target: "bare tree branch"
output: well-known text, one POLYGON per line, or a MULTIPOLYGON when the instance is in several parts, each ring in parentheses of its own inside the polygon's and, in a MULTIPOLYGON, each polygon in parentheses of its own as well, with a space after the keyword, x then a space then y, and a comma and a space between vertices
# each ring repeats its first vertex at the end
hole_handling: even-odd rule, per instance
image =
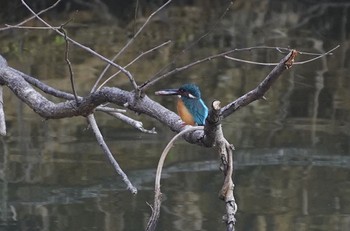
POLYGON ((245 94, 221 109, 220 115, 224 118, 228 116, 234 112, 242 107, 247 105, 256 100, 262 98, 272 85, 278 78, 282 73, 286 69, 290 68, 294 61, 294 57, 297 55, 297 51, 293 50, 289 53, 289 54, 282 59, 279 63, 267 76, 256 88, 245 94))
MULTIPOLYGON (((0 85, 0 134, 1 136, 5 136, 6 134, 6 126, 5 115, 3 105, 4 104, 3 99, 3 86, 0 85)), ((7 63, 5 59, 1 56, 0 57, 0 68, 7 67, 7 63)))
MULTIPOLYGON (((143 52, 130 62, 126 65, 123 67, 125 68, 129 67, 131 65, 142 57, 162 47, 171 43, 171 40, 169 40, 165 42, 144 52, 143 52)), ((108 82, 113 78, 118 75, 121 71, 119 69, 119 71, 107 78, 97 89, 98 91, 101 88, 108 82)), ((98 83, 100 79, 100 76, 99 78, 96 82, 91 91, 92 92, 94 92, 96 89, 98 83)))
MULTIPOLYGON (((49 119, 56 119, 75 116, 86 116, 92 113, 96 108, 101 111, 110 112, 115 109, 107 109, 96 107, 108 103, 112 103, 132 110, 139 113, 144 113, 159 120, 165 124, 169 124, 173 130, 178 131, 183 127, 181 121, 177 115, 145 96, 140 99, 136 99, 134 92, 129 92, 116 88, 109 88, 105 87, 100 90, 85 97, 79 97, 80 105, 75 105, 74 97, 70 94, 62 94, 69 99, 67 101, 59 103, 55 103, 47 99, 33 88, 26 80, 29 79, 33 82, 34 78, 28 76, 24 79, 20 72, 16 71, 8 66, 5 66, 0 69, 0 84, 5 85, 14 92, 15 95, 30 107, 37 113, 44 118, 49 119)), ((139 123, 136 128, 143 130, 139 123)), ((154 133, 151 129, 148 133, 154 133)), ((123 119, 125 122, 125 116, 123 119)))
POLYGON ((202 64, 202 63, 210 61, 217 58, 224 57, 229 54, 236 52, 243 51, 251 51, 257 49, 273 49, 279 51, 279 52, 286 51, 290 52, 291 49, 285 48, 276 47, 262 46, 256 46, 254 47, 242 48, 238 48, 227 51, 207 57, 198 60, 180 67, 176 67, 176 68, 166 73, 159 76, 157 75, 151 78, 145 82, 140 86, 140 89, 143 90, 143 91, 152 86, 158 81, 185 70, 196 65, 202 64))
MULTIPOLYGON (((120 90, 122 89, 105 87, 81 99, 79 106, 75 105, 72 96, 66 93, 53 91, 54 93, 58 93, 63 96, 70 99, 61 103, 53 103, 34 90, 26 80, 36 84, 38 86, 40 81, 35 80, 24 74, 7 66, 0 69, 0 83, 7 85, 16 95, 36 112, 43 117, 49 119, 56 119, 74 116, 86 116, 92 113, 100 105, 106 103, 112 103, 129 109, 138 113, 143 113, 167 125, 172 130, 178 132, 182 131, 182 122, 177 114, 165 108, 156 102, 145 96, 138 98, 136 93, 120 90)), ((294 50, 286 56, 279 63, 256 88, 223 107, 220 112, 220 117, 225 118, 240 108, 254 101, 263 97, 263 96, 284 71, 293 65, 296 54, 294 50)), ((195 131, 183 137, 189 142, 210 147, 213 145, 213 140, 208 134, 212 132, 195 131)), ((51 92, 53 90, 44 85, 45 89, 51 92)), ((212 126, 207 122, 205 130, 212 126)))
POLYGON ((221 158, 225 176, 224 180, 224 184, 219 194, 220 198, 224 200, 226 209, 226 213, 223 219, 226 225, 228 231, 235 231, 235 224, 236 220, 235 216, 238 209, 234 196, 234 192, 233 175, 234 171, 233 160, 233 150, 234 150, 233 146, 228 143, 226 139, 222 136, 222 142, 218 142, 221 158))
MULTIPOLYGON (((15 72, 12 72, 10 68, 0 69, 0 70, 2 84, 7 85, 17 96, 37 113, 41 116, 47 119, 57 119, 66 117, 79 116, 86 116, 92 113, 97 106, 107 102, 109 102, 108 98, 112 97, 113 93, 111 92, 109 93, 107 92, 113 89, 106 89, 97 93, 81 99, 79 105, 76 105, 75 100, 68 100, 64 102, 60 103, 54 103, 50 101, 33 89, 30 84, 25 81, 22 77, 15 72)), ((119 104, 126 103, 122 97, 117 99, 112 99, 114 102, 119 101, 119 104), (123 100, 121 102, 118 100, 123 100)), ((128 92, 118 92, 117 95, 121 93, 120 97, 126 96, 123 94, 128 92)), ((130 93, 125 95, 129 96, 127 97, 132 97, 130 93)))
MULTIPOLYGON (((10 67, 4 67, 8 68, 11 72, 14 72, 12 74, 18 75, 24 79, 25 81, 34 86, 38 88, 44 92, 55 97, 68 100, 75 100, 75 98, 72 94, 61 91, 51 87, 42 82, 37 79, 23 73, 17 70, 10 67)), ((121 114, 126 112, 126 110, 124 109, 112 108, 104 106, 100 106, 96 107, 96 110, 99 111, 106 113, 124 122, 125 122, 131 126, 145 133, 152 134, 156 134, 156 131, 154 129, 148 130, 144 128, 143 127, 142 122, 133 119, 121 114)), ((79 101, 83 101, 83 97, 78 96, 79 101)), ((1 54, 0 58, 2 58, 1 54)), ((45 102, 42 103, 46 104, 45 102)))
POLYGON ((140 121, 135 120, 121 113, 115 112, 108 112, 106 113, 126 123, 144 133, 151 134, 157 134, 157 133, 154 128, 150 130, 148 130, 143 127, 143 123, 140 121))
MULTIPOLYGON (((18 71, 13 71, 13 69, 8 67, 0 68, 0 83, 9 87, 17 96, 37 113, 41 116, 48 119, 56 119, 75 116, 86 116, 92 113, 96 107, 106 103, 112 103, 129 109, 138 113, 143 113, 167 125, 172 130, 179 133, 183 127, 182 122, 178 115, 162 106, 145 95, 140 98, 137 97, 137 92, 130 92, 115 88, 105 87, 80 99, 80 104, 76 105, 74 100, 69 100, 59 103, 53 103, 34 90, 31 86, 22 76, 18 71)), ((262 97, 275 81, 287 67, 286 63, 290 60, 292 54, 288 54, 272 71, 256 89, 248 93, 236 100, 221 109, 220 115, 224 118, 232 113, 239 108, 244 106, 251 102, 262 97)), ((196 131, 183 136, 188 142, 206 146, 213 146, 214 142, 210 135, 211 132, 196 131)), ((205 130, 210 131, 210 123, 206 123, 205 130)))
POLYGON ((148 88, 152 86, 157 82, 160 80, 165 78, 169 76, 184 70, 196 65, 206 62, 219 57, 222 57, 233 52, 238 51, 235 49, 233 50, 227 51, 222 53, 210 56, 196 61, 189 64, 185 65, 181 67, 178 67, 160 76, 156 76, 150 79, 143 83, 140 87, 140 89, 144 91, 148 88))
MULTIPOLYGON (((18 75, 23 78, 26 82, 34 86, 39 89, 45 93, 61 99, 71 100, 75 99, 74 95, 70 93, 68 93, 64 91, 59 90, 48 85, 35 78, 24 73, 11 67, 6 67, 8 68, 10 72, 12 72, 17 75, 18 75)), ((1 54, 0 56, 1 58, 1 54)))
MULTIPOLYGON (((126 44, 111 60, 113 62, 132 44, 136 38, 142 31, 149 22, 154 15, 156 14, 168 5, 173 0, 168 0, 168 1, 155 11, 150 15, 144 23, 139 29, 136 33, 126 44)), ((93 92, 98 84, 109 68, 111 64, 107 64, 107 65, 102 72, 98 78, 91 92, 93 92)))
POLYGON ((317 57, 303 61, 293 63, 295 64, 293 65, 299 65, 309 63, 321 58, 323 58, 325 56, 334 54, 332 52, 340 47, 340 45, 337 45, 337 46, 330 50, 322 54, 319 54, 317 57))
POLYGON ((63 27, 63 24, 61 27, 61 31, 62 31, 64 35, 65 45, 65 60, 68 66, 68 68, 70 76, 70 80, 73 93, 76 103, 77 104, 79 104, 78 98, 75 86, 74 76, 72 67, 71 63, 69 59, 69 41, 67 39, 67 33, 63 27))
MULTIPOLYGON (((209 30, 205 31, 205 33, 204 33, 185 46, 185 48, 180 51, 173 59, 160 70, 149 80, 141 85, 144 91, 148 87, 144 85, 146 85, 153 81, 150 80, 155 80, 163 71, 168 70, 169 67, 174 65, 177 59, 183 54, 192 48, 197 44, 204 38, 217 29, 218 25, 220 22, 226 15, 229 11, 233 5, 234 2, 232 1, 231 0, 228 4, 228 5, 224 11, 215 23, 210 26, 209 30)), ((151 83, 152 86, 155 83, 151 83)), ((172 74, 176 73, 175 71, 174 73, 170 73, 172 74)))
POLYGON ((219 154, 221 161, 221 169, 224 174, 224 183, 220 192, 219 196, 225 203, 226 211, 226 215, 224 216, 224 220, 229 231, 234 231, 235 220, 235 216, 237 209, 237 205, 233 194, 234 186, 232 178, 234 172, 233 159, 233 155, 232 151, 234 147, 228 143, 223 134, 221 122, 222 117, 219 116, 220 112, 220 102, 215 100, 212 104, 212 108, 206 121, 206 124, 210 124, 210 129, 200 126, 187 126, 179 133, 172 138, 163 151, 159 160, 156 172, 154 202, 152 207, 151 205, 152 213, 147 225, 146 231, 154 231, 156 227, 160 214, 160 208, 162 201, 162 194, 160 188, 160 182, 163 165, 169 151, 179 137, 194 131, 204 131, 204 133, 211 133, 214 144, 212 145, 218 147, 219 154))
MULTIPOLYGON (((154 230, 159 217, 162 196, 160 188, 161 173, 167 154, 177 138, 184 137, 188 142, 208 147, 218 146, 224 178, 224 182, 220 192, 220 198, 224 200, 226 209, 225 221, 227 230, 233 231, 235 227, 237 207, 234 196, 234 186, 232 177, 234 173, 233 158, 233 146, 225 139, 222 129, 221 121, 242 107, 247 105, 256 100, 261 99, 283 72, 296 64, 303 64, 314 61, 329 54, 339 46, 314 58, 300 62, 293 62, 299 52, 285 48, 271 47, 264 46, 230 50, 204 58, 153 77, 139 87, 131 73, 126 68, 145 55, 170 43, 170 40, 143 53, 123 67, 114 62, 134 41, 155 14, 172 2, 169 0, 163 5, 150 15, 131 40, 110 60, 89 48, 68 37, 63 27, 53 27, 38 15, 59 4, 60 0, 44 11, 36 13, 29 7, 25 0, 21 0, 23 5, 34 15, 31 19, 36 18, 47 27, 35 27, 39 29, 47 28, 54 31, 64 37, 66 43, 65 58, 68 65, 73 94, 57 90, 28 75, 7 66, 6 62, 0 55, 0 135, 6 134, 6 126, 3 108, 2 89, 6 85, 16 96, 41 116, 47 119, 57 119, 75 116, 81 116, 86 117, 95 135, 97 141, 108 159, 127 186, 128 190, 136 195, 137 191, 121 168, 108 147, 99 129, 93 113, 97 111, 102 111, 134 127, 142 132, 154 134, 155 130, 146 130, 141 122, 120 113, 118 109, 106 107, 107 104, 112 103, 136 112, 145 114, 165 124, 171 129, 177 133, 164 150, 158 163, 155 184, 154 204, 152 208, 152 213, 146 230, 154 230), (183 70, 219 57, 223 57, 236 61, 254 64, 275 66, 273 69, 257 87, 222 108, 219 101, 214 101, 204 127, 183 126, 179 116, 151 99, 146 95, 139 94, 160 80, 183 70), (69 42, 92 54, 108 63, 93 86, 90 94, 81 98, 76 92, 73 72, 69 58, 69 42), (274 49, 282 53, 288 51, 289 53, 278 63, 262 63, 234 58, 226 55, 239 51, 249 51, 253 49, 274 49), (103 87, 106 83, 121 72, 127 76, 132 86, 134 91, 125 91, 119 88, 103 87), (54 103, 35 90, 32 85, 40 89, 44 92, 65 100, 64 102, 54 103), (98 87, 100 81, 110 66, 116 67, 119 71, 111 76, 98 87)), ((14 26, 7 25, 6 29, 11 27, 18 28, 30 28, 22 26, 27 20, 14 26)), ((196 43, 210 32, 208 32, 194 42, 196 43)), ((303 54, 316 55, 312 53, 303 52, 303 54)), ((222 17, 226 14, 232 3, 227 9, 222 17)))
MULTIPOLYGON (((15 25, 11 25, 5 24, 5 27, 1 28, 0 27, 0 31, 1 31, 14 28, 20 28, 37 29, 43 29, 45 28, 31 27, 22 27, 20 26, 26 23, 35 18, 37 17, 34 15, 15 25)), ((47 8, 37 13, 38 16, 57 6, 57 4, 62 0, 59 0, 54 3, 54 4, 47 8)), ((45 29, 47 29, 46 27, 45 29)))
MULTIPOLYGON (((247 60, 239 59, 228 56, 228 54, 235 53, 233 52, 250 51, 260 49, 271 49, 276 50, 281 53, 293 51, 289 48, 278 47, 264 46, 253 46, 255 47, 242 48, 238 48, 210 56, 185 65, 180 67, 177 67, 170 71, 166 73, 159 76, 157 75, 151 78, 145 82, 141 85, 140 84, 140 89, 144 91, 148 88, 154 85, 158 81, 185 70, 196 65, 202 64, 202 63, 210 61, 217 58, 224 57, 236 61, 253 64, 268 66, 274 66, 279 63, 267 63, 255 62, 247 60)), ((339 45, 326 53, 322 54, 318 54, 306 52, 299 52, 300 54, 313 55, 319 56, 306 61, 301 62, 297 62, 294 64, 304 64, 303 62, 308 63, 306 62, 314 61, 326 55, 333 55, 332 50, 333 51, 339 47, 339 45)))
POLYGON ((228 143, 224 136, 221 123, 222 117, 220 117, 220 112, 221 108, 220 105, 220 101, 214 101, 206 121, 209 124, 210 132, 208 128, 205 129, 205 133, 207 133, 207 136, 211 136, 215 143, 215 146, 218 147, 218 150, 221 161, 221 169, 224 175, 224 183, 220 191, 219 196, 225 202, 226 212, 224 219, 228 231, 234 231, 235 220, 236 222, 235 216, 237 209, 237 204, 236 204, 233 192, 234 192, 233 175, 234 171, 233 160, 233 153, 234 147, 228 143), (211 133, 211 135, 208 134, 211 133))
POLYGON ((93 114, 91 114, 87 116, 88 121, 96 137, 98 144, 100 145, 108 159, 113 166, 117 173, 121 176, 123 181, 127 184, 127 189, 131 191, 133 194, 137 194, 137 190, 132 184, 125 173, 124 172, 120 167, 118 163, 113 156, 104 140, 104 139, 98 127, 95 119, 93 114))
MULTIPOLYGON (((294 65, 306 64, 307 63, 312 62, 323 57, 327 55, 332 55, 332 52, 341 46, 339 45, 337 45, 337 46, 327 52, 322 54, 318 54, 305 52, 300 52, 298 51, 299 54, 313 55, 317 55, 317 57, 303 61, 299 62, 294 62, 294 65)), ((224 57, 230 60, 245 63, 257 65, 268 66, 275 66, 279 64, 277 63, 269 63, 259 62, 247 60, 236 58, 229 56, 225 55, 224 57)))
MULTIPOLYGON (((90 48, 85 46, 80 43, 79 43, 67 36, 67 40, 73 44, 92 54, 111 65, 119 69, 120 70, 128 77, 130 82, 135 90, 139 89, 133 77, 130 72, 125 69, 119 65, 113 62, 108 59, 90 48)), ((24 0, 21 0, 22 4, 40 21, 45 25, 63 37, 64 37, 64 35, 57 27, 53 27, 32 10, 24 0)))
POLYGON ((149 219, 146 229, 146 231, 154 231, 156 227, 160 213, 160 209, 162 197, 162 194, 160 190, 160 183, 163 166, 166 158, 175 141, 180 137, 183 135, 192 131, 199 130, 203 130, 203 126, 186 126, 183 130, 174 136, 169 142, 163 151, 160 157, 157 168, 155 180, 155 186, 154 203, 152 209, 152 213, 150 218, 149 219))
POLYGON ((5 115, 3 105, 4 104, 3 99, 3 86, 0 85, 0 136, 5 136, 6 134, 6 128, 5 115))
POLYGON ((96 111, 99 111, 107 113, 109 112, 116 113, 124 113, 127 111, 124 109, 114 108, 105 106, 105 105, 101 106, 100 106, 96 108, 96 111))

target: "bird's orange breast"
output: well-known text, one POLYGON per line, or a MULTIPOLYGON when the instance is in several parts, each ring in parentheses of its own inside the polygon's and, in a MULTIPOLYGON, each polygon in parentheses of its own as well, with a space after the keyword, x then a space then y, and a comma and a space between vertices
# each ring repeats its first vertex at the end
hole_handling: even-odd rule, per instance
POLYGON ((184 122, 188 125, 195 125, 195 122, 193 117, 189 111, 188 111, 183 102, 181 99, 182 98, 179 98, 177 104, 177 110, 179 115, 184 122))

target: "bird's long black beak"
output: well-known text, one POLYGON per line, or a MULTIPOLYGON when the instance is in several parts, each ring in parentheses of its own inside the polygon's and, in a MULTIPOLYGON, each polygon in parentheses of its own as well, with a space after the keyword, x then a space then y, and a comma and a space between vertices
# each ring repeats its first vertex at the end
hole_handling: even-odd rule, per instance
POLYGON ((180 95, 179 89, 163 89, 165 90, 156 91, 155 94, 158 95, 165 95, 163 96, 172 95, 180 95))

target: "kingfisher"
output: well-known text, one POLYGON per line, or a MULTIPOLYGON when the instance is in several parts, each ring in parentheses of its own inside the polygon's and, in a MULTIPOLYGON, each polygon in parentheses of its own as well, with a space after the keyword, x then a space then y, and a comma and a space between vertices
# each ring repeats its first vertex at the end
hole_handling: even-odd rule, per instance
POLYGON ((154 93, 157 95, 177 95, 178 97, 177 106, 177 110, 179 115, 185 124, 195 126, 193 125, 197 125, 201 126, 205 124, 206 117, 208 116, 208 109, 207 107, 201 98, 201 94, 200 90, 198 86, 194 84, 183 84, 180 88, 176 89, 169 89, 161 90, 154 93))

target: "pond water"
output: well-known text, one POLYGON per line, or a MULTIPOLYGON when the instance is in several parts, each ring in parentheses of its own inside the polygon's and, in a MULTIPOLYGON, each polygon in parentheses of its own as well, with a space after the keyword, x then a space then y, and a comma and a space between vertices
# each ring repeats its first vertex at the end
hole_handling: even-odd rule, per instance
MULTIPOLYGON (((350 230, 350 46, 350 4, 345 1, 291 1, 263 0, 235 1, 231 7, 228 1, 180 1, 172 3, 154 17, 117 62, 124 66, 141 53, 171 39, 169 44, 135 62, 129 69, 140 84, 153 76, 211 55, 236 48, 261 46, 288 47, 306 52, 323 53, 340 44, 339 48, 331 55, 307 64, 295 65, 283 74, 266 95, 267 101, 261 100, 239 110, 223 121, 223 129, 227 139, 235 146, 234 192, 238 205, 236 230, 253 231, 290 231, 350 230)), ((98 123, 114 156, 138 189, 137 196, 130 193, 103 154, 84 118, 70 118, 59 120, 43 120, 5 88, 5 109, 8 135, 0 139, 0 212, 0 230, 108 230, 129 231, 144 230, 151 212, 148 203, 152 204, 155 170, 162 150, 174 134, 166 126, 146 116, 127 112, 128 116, 142 121, 146 129, 156 128, 157 135, 144 134, 113 118, 101 113, 95 113, 98 123)), ((166 161, 162 179, 163 200, 158 230, 226 230, 221 218, 225 213, 224 203, 217 197, 224 178, 219 170, 219 159, 215 150, 201 147, 178 141, 166 161)), ((73 38, 107 57, 113 57, 130 39, 151 13, 160 6, 160 1, 140 2, 135 16, 135 2, 120 3, 124 10, 107 1, 104 5, 71 5, 64 3, 57 9, 46 13, 44 17, 54 25, 59 25, 71 18, 75 18, 66 27, 67 33, 73 38), (81 10, 74 14, 75 7, 81 10)), ((186 82, 193 82, 201 86, 203 98, 207 104, 218 98, 225 105, 253 88, 270 72, 273 67, 255 65, 218 58, 175 74, 158 82, 144 93, 174 111, 174 98, 164 98, 154 95, 154 90, 177 87, 186 82)), ((12 66, 53 86, 70 92, 69 74, 64 58, 64 41, 52 31, 13 29, 0 32, 0 52, 12 66)), ((105 65, 102 61, 71 45, 70 54, 79 94, 86 96, 105 65)), ((260 62, 277 62, 284 56, 275 49, 253 49, 248 52, 234 52, 233 57, 260 62)), ((110 86, 132 89, 126 77, 120 76, 110 82, 110 86)), ((2 13, 0 24, 22 21, 2 13)), ((298 56, 296 62, 315 57, 304 54, 298 56)), ((37 22, 29 22, 29 26, 42 26, 37 22)))

